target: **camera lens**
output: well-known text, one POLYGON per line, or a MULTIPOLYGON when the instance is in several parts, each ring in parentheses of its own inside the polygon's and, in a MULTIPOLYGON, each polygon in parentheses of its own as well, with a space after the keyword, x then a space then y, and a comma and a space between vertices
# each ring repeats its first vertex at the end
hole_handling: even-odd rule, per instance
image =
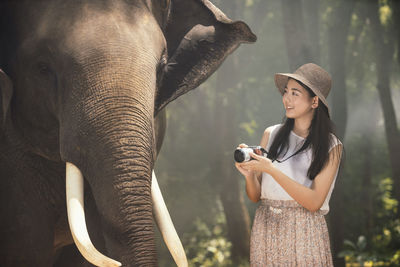
POLYGON ((245 159, 245 155, 243 151, 241 150, 243 149, 236 149, 234 152, 234 157, 235 161, 240 163, 244 161, 245 159))

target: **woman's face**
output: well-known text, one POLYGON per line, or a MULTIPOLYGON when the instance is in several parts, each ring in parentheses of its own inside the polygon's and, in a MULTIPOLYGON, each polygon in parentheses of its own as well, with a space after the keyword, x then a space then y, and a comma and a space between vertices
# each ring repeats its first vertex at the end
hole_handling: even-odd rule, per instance
POLYGON ((283 102, 286 112, 286 117, 288 118, 297 119, 303 117, 308 117, 312 118, 314 113, 314 109, 318 106, 318 96, 311 97, 308 91, 301 85, 295 80, 289 79, 282 98, 283 102))

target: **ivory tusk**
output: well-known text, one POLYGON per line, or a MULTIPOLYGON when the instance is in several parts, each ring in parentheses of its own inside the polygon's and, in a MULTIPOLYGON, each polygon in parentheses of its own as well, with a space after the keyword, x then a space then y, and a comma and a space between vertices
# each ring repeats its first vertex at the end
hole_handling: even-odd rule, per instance
POLYGON ((152 183, 151 190, 153 205, 153 214, 155 218, 156 222, 166 244, 174 260, 178 267, 187 267, 188 265, 187 259, 181 242, 177 234, 164 201, 154 172, 153 170, 152 175, 152 183))
POLYGON ((103 255, 95 248, 91 241, 87 230, 84 211, 83 176, 80 170, 74 164, 67 162, 66 165, 66 186, 67 208, 69 224, 74 241, 80 252, 87 261, 97 266, 110 267, 121 266, 121 263, 103 255))

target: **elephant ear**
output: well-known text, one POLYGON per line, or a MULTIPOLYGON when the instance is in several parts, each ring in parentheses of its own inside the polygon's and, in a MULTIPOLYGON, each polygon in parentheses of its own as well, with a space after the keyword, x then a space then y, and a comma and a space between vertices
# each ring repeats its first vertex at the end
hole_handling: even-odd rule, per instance
POLYGON ((6 117, 8 112, 9 112, 11 100, 13 92, 13 88, 12 83, 10 79, 7 74, 3 72, 4 71, 0 69, 0 89, 1 101, 0 103, 2 112, 2 116, 0 117, 1 125, 5 126, 4 125, 6 121, 6 117))
POLYGON ((232 21, 208 0, 172 0, 170 15, 165 34, 168 50, 169 59, 164 69, 163 77, 155 101, 155 115, 170 102, 189 91, 197 87, 209 77, 217 69, 227 56, 231 53, 242 43, 250 43, 256 41, 256 37, 245 23, 241 21, 232 21))

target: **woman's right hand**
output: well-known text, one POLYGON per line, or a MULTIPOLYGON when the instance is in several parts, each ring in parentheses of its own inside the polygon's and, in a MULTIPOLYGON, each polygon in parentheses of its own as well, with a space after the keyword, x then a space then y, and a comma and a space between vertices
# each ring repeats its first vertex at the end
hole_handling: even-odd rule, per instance
MULTIPOLYGON (((249 176, 253 175, 253 172, 242 167, 241 168, 241 163, 235 162, 235 166, 241 174, 245 176, 246 177, 251 177, 249 176)), ((237 148, 237 149, 241 148, 245 148, 249 146, 248 145, 241 143, 243 144, 240 144, 237 148)))

